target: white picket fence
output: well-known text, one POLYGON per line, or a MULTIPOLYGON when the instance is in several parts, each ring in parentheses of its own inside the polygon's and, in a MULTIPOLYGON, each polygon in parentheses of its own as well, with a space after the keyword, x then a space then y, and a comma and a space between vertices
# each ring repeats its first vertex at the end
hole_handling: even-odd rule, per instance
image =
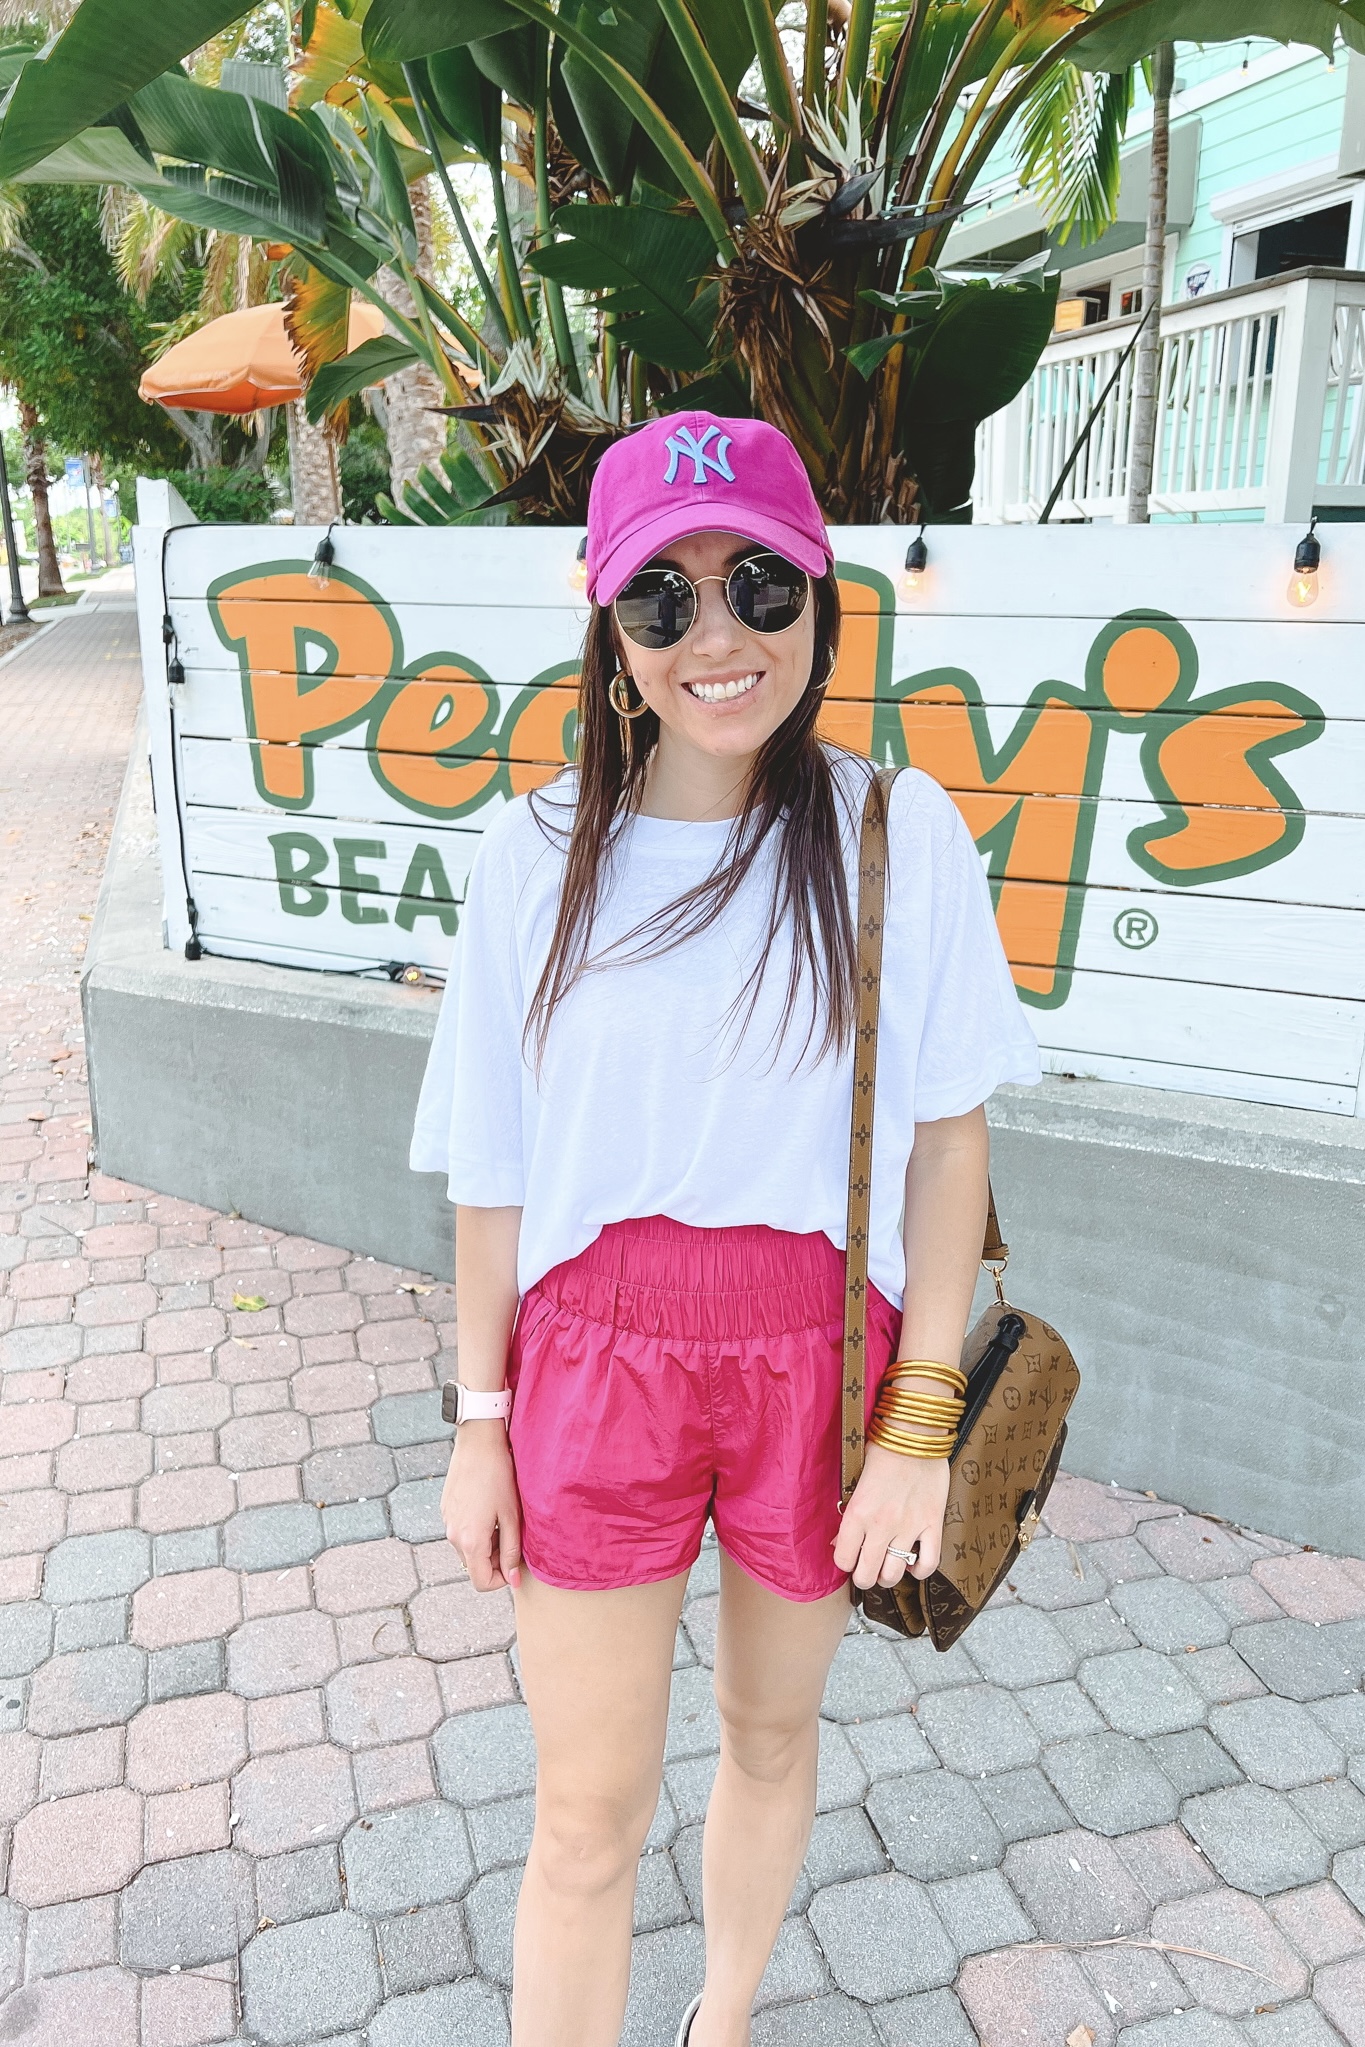
MULTIPOLYGON (((1308 270, 1232 289, 1163 310, 1152 506, 1155 514, 1238 515, 1305 523, 1315 507, 1365 507, 1365 275, 1308 270)), ((1139 321, 1132 315, 1061 336, 1050 343, 1027 386, 1011 404, 985 422, 979 436, 975 517, 981 523, 1025 523, 1037 520, 1095 408, 1100 410, 1051 515, 1055 520, 1122 520, 1126 518, 1135 356, 1125 355, 1139 321)))

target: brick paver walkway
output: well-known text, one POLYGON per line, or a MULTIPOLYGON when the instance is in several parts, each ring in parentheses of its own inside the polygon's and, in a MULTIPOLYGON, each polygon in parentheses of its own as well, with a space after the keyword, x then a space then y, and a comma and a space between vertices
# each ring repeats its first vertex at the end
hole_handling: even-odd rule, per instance
MULTIPOLYGON (((76 978, 134 708, 131 616, 68 617, 0 672, 0 849, 0 1730, 0 2039, 35 2047, 189 2047, 233 2038, 268 2047, 497 2047, 505 2041, 511 1915, 531 1820, 533 1747, 515 1679, 509 1600, 472 1594, 436 1519, 447 1445, 435 1388, 453 1361, 450 1289, 394 1269, 113 1181, 89 1169, 76 978)), ((949 1657, 855 1630, 838 1655, 821 1725, 820 1818, 753 2029, 756 2047, 1318 2047, 1365 2036, 1365 1564, 1305 1552, 1115 1489, 1067 1478, 1007 1592, 949 1657)), ((709 1677, 717 1559, 708 1547, 696 1568, 679 1640, 664 1794, 642 1869, 628 2047, 666 2047, 701 1967, 699 1832, 718 1739, 709 1677)))

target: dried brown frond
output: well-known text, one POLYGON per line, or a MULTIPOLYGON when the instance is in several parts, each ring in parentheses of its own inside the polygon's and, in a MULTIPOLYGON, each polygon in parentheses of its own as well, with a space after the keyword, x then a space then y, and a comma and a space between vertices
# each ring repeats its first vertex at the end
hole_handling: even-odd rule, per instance
MULTIPOLYGON (((551 208, 557 208, 577 197, 586 197, 594 203, 611 203, 610 190, 576 159, 566 145, 553 120, 550 116, 547 121, 547 167, 551 208)), ((522 178, 535 189, 534 132, 529 123, 516 124, 509 156, 522 178)))
POLYGON ((605 424, 591 431, 568 416, 566 398, 561 389, 538 394, 519 383, 507 386, 487 400, 499 418, 488 430, 493 450, 510 483, 524 485, 516 498, 521 523, 583 523, 586 519, 589 487, 598 460, 617 433, 605 424))
POLYGON ((749 376, 757 409, 763 416, 780 422, 788 411, 783 395, 797 360, 807 354, 801 327, 813 330, 828 368, 833 372, 836 358, 830 327, 845 329, 851 316, 851 303, 834 288, 828 262, 812 265, 804 259, 795 233, 769 212, 742 223, 737 233, 738 254, 719 278, 718 329, 729 334, 749 376))

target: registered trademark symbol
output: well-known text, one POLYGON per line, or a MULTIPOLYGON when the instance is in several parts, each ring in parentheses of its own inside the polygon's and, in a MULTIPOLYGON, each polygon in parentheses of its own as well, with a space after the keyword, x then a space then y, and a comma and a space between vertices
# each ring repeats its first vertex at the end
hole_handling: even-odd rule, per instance
POLYGON ((1144 909, 1134 908, 1121 911, 1114 921, 1113 930, 1115 938, 1127 949, 1138 950, 1145 949, 1153 943, 1159 934, 1157 921, 1152 913, 1144 909))

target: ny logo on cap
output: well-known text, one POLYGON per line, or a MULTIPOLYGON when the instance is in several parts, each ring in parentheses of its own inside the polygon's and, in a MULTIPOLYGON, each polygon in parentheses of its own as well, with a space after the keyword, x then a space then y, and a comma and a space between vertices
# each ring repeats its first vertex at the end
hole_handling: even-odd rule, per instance
POLYGON ((672 484, 677 478, 680 459, 688 458, 693 462, 692 485, 703 485, 708 468, 728 483, 736 480, 727 458, 731 437, 722 433, 714 454, 707 452, 708 442, 721 430, 713 425, 706 428, 698 438, 690 429, 680 427, 666 438, 665 445, 669 452, 669 461, 663 478, 664 484, 672 484))

